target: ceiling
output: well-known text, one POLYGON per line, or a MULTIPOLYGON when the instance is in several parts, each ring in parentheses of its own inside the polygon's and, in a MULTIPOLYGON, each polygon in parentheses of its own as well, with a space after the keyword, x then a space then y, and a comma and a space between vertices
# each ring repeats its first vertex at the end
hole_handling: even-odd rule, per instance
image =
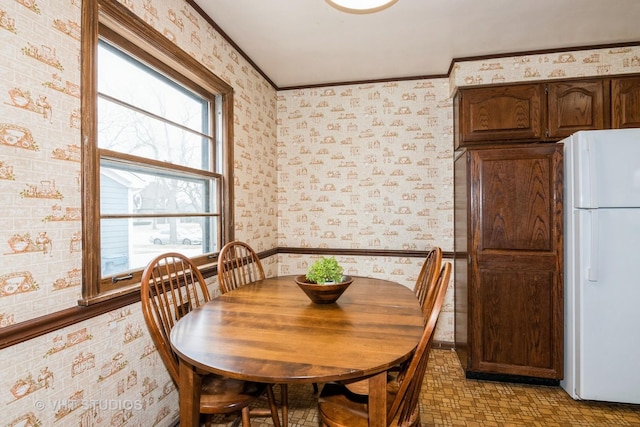
POLYGON ((262 72, 278 88, 413 77, 446 75, 453 59, 514 53, 640 41, 640 0, 399 0, 389 8, 373 14, 351 14, 336 10, 324 0, 189 0, 198 6, 262 72))

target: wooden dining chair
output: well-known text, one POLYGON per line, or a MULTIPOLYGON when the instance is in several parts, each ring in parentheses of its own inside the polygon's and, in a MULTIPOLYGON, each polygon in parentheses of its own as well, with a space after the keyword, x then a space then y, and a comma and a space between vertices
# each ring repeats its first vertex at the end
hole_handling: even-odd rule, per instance
MULTIPOLYGON (((420 426, 420 419, 419 396, 425 374, 434 332, 447 290, 451 273, 451 263, 447 262, 442 266, 437 281, 433 306, 428 316, 424 331, 411 359, 399 374, 387 383, 387 426, 400 427, 411 427, 420 426)), ((318 401, 318 411, 323 427, 368 427, 369 423, 368 408, 368 395, 353 393, 342 383, 327 383, 323 388, 318 401)))
MULTIPOLYGON (((209 300, 210 296, 203 277, 196 265, 187 257, 178 253, 166 253, 155 258, 148 264, 143 273, 141 283, 141 298, 143 314, 153 341, 174 383, 179 387, 179 374, 178 357, 171 348, 169 338, 171 329, 180 318, 209 300)), ((271 416, 275 426, 280 426, 272 385, 238 380, 209 373, 202 378, 200 414, 223 414, 240 413, 243 427, 250 427, 250 416, 271 416), (250 405, 266 393, 269 403, 269 410, 250 407, 250 405)))
MULTIPOLYGON (((413 290, 420 304, 425 319, 428 317, 435 299, 439 273, 442 266, 442 252, 441 248, 436 246, 429 251, 422 266, 413 290)), ((367 394, 368 384, 368 380, 361 380, 363 381, 349 382, 345 384, 350 391, 361 394, 367 394)), ((400 365, 389 369, 389 375, 393 375, 404 368, 400 365)))
POLYGON ((246 243, 239 241, 233 241, 224 245, 219 254, 218 259, 218 278, 220 290, 223 294, 239 287, 265 278, 265 273, 259 258, 253 248, 246 243))
MULTIPOLYGON (((218 279, 220 291, 223 294, 242 286, 265 278, 265 274, 260 259, 255 251, 251 246, 244 242, 236 240, 225 244, 221 250, 218 257, 218 279)), ((280 384, 281 396, 281 407, 283 423, 286 427, 288 423, 288 388, 287 384, 280 384)), ((314 383, 314 392, 317 392, 317 385, 314 383)))
POLYGON ((414 286, 414 292, 420 303, 425 318, 430 312, 434 302, 435 293, 437 280, 442 266, 442 249, 436 246, 429 251, 421 269, 417 280, 414 286))

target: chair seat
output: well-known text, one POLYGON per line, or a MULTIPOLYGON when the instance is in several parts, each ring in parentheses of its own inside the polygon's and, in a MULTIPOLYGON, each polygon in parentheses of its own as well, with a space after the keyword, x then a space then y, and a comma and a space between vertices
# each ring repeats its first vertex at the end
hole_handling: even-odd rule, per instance
POLYGON ((213 414, 237 412, 248 405, 262 395, 266 391, 267 384, 257 383, 245 381, 224 377, 214 374, 206 375, 202 380, 200 407, 201 414, 213 414))
MULTIPOLYGON (((351 392, 346 385, 339 383, 328 383, 324 385, 318 401, 318 405, 322 418, 323 422, 332 427, 368 427, 368 395, 364 395, 351 392)), ((387 384, 387 411, 388 413, 398 391, 398 383, 390 378, 390 380, 387 384)))
POLYGON ((336 383, 327 383, 323 387, 318 400, 318 407, 324 422, 331 426, 368 427, 368 396, 354 393, 348 390, 344 385, 336 383))
MULTIPOLYGON (((369 379, 361 379, 363 380, 349 381, 342 381, 337 383, 344 385, 350 392, 356 394, 365 395, 369 394, 369 379)), ((387 385, 393 381, 397 381, 399 367, 392 367, 387 373, 387 385)))

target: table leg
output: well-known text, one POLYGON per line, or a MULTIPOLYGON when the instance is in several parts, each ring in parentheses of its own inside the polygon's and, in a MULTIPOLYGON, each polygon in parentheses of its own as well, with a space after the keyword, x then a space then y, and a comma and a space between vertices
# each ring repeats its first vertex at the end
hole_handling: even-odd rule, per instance
POLYGON ((286 384, 282 384, 280 385, 281 389, 281 398, 282 420, 282 426, 284 427, 288 427, 288 385, 286 384))
POLYGON ((387 396, 386 388, 387 380, 387 372, 385 371, 369 378, 369 427, 386 427, 387 422, 386 418, 387 396))
POLYGON ((200 408, 201 378, 195 371, 194 367, 181 359, 179 360, 179 395, 180 427, 199 427, 200 408))

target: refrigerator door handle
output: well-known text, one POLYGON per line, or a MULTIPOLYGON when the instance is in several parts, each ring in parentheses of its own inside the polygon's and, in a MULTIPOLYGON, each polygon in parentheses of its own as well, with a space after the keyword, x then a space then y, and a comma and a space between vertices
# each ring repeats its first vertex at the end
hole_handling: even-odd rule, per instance
POLYGON ((575 164, 575 174, 574 178, 576 195, 574 195, 579 207, 586 208, 598 208, 597 179, 595 171, 597 170, 595 150, 595 141, 591 138, 585 138, 584 143, 577 145, 577 160, 575 164))
POLYGON ((589 259, 587 263, 587 277, 589 281, 596 282, 598 281, 598 258, 599 236, 599 229, 598 214, 597 210, 590 210, 588 217, 590 232, 590 242, 589 259))

